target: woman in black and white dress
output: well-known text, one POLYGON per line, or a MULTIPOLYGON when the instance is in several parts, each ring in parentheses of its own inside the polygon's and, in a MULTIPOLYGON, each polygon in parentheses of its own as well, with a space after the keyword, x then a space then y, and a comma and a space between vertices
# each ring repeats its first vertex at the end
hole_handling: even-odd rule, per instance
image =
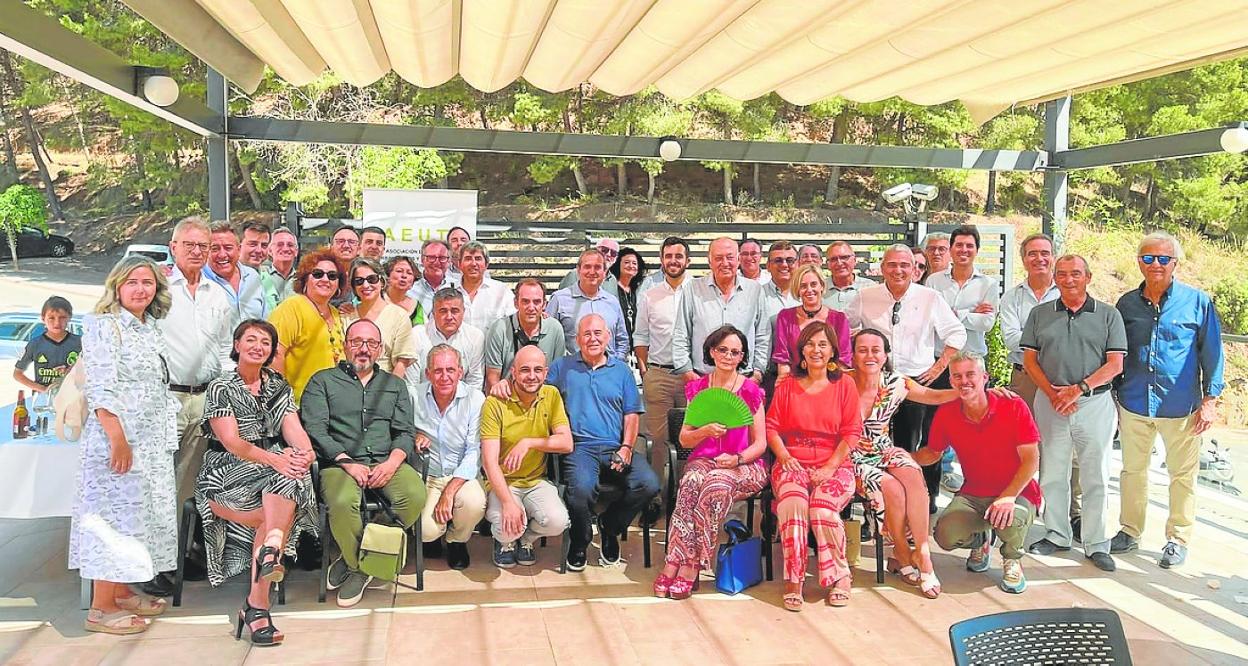
POLYGON ((206 391, 203 428, 210 442, 196 488, 196 504, 203 521, 209 580, 215 587, 229 577, 250 570, 252 585, 246 604, 238 613, 236 638, 246 625, 254 644, 276 644, 284 637, 273 625, 268 611, 270 584, 283 580, 282 553, 293 556, 301 534, 317 532, 317 509, 309 472, 314 457, 308 437, 299 421, 291 389, 282 376, 268 367, 277 345, 277 332, 270 323, 253 319, 242 322, 235 330, 232 357, 238 363, 237 369, 212 381, 206 391))

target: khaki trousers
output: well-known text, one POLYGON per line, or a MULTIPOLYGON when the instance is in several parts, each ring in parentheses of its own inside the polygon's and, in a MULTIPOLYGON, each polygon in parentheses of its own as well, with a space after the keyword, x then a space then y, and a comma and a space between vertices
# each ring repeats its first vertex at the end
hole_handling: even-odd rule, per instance
POLYGON ((177 429, 179 444, 175 459, 175 478, 177 493, 177 509, 179 524, 181 520, 182 505, 187 498, 193 497, 207 445, 207 439, 202 432, 202 425, 205 397, 204 393, 194 394, 179 392, 172 392, 173 396, 180 402, 181 406, 177 416, 177 429))
POLYGON ((1200 436, 1194 434, 1195 414, 1177 418, 1161 418, 1140 416, 1119 406, 1123 464, 1120 480, 1121 494, 1120 523, 1124 532, 1137 539, 1143 534, 1148 500, 1148 470, 1152 448, 1159 435, 1162 440, 1169 479, 1169 514, 1165 529, 1167 538, 1186 545, 1189 541, 1196 514, 1196 497, 1194 489, 1199 468, 1200 436))
POLYGON ((667 415, 672 408, 685 407, 687 403, 684 392, 685 382, 682 377, 664 368, 650 367, 643 378, 643 397, 646 409, 643 419, 643 424, 653 443, 649 462, 651 468, 659 479, 660 488, 666 487, 668 444, 667 415))
POLYGON ((470 480, 461 485, 453 499, 451 523, 438 523, 434 518, 434 511, 447 485, 454 477, 447 476, 427 479, 426 485, 426 501, 422 514, 422 539, 426 542, 433 542, 445 534, 447 543, 466 543, 485 514, 486 506, 486 498, 484 490, 479 481, 475 479, 470 480))
MULTIPOLYGON (((330 530, 350 571, 358 571, 359 545, 364 529, 360 507, 363 491, 354 478, 339 467, 331 467, 321 471, 322 498, 328 508, 330 530)), ((377 490, 386 497, 394 514, 402 523, 402 528, 407 529, 420 518, 426 499, 426 490, 420 474, 409 464, 405 463, 400 465, 388 483, 377 490)))
POLYGON ((994 531, 1001 539, 1000 551, 1004 559, 1018 559, 1022 557, 1024 543, 1029 527, 1036 517, 1036 509, 1027 499, 1020 497, 1015 498, 1014 519, 1005 530, 995 530, 984 517, 990 505, 995 501, 996 497, 979 497, 957 494, 935 521, 934 537, 938 545, 945 550, 953 550, 961 548, 976 548, 982 545, 984 532, 994 531))
MULTIPOLYGON (((1028 375, 1021 369, 1015 368, 1012 372, 1009 389, 1020 395, 1032 410, 1034 419, 1035 408, 1034 403, 1038 388, 1028 375)), ((1082 492, 1079 473, 1079 463, 1077 458, 1072 459, 1070 505, 1070 516, 1072 520, 1080 517, 1082 492)), ((1039 447, 1042 457, 1044 447, 1039 447)))

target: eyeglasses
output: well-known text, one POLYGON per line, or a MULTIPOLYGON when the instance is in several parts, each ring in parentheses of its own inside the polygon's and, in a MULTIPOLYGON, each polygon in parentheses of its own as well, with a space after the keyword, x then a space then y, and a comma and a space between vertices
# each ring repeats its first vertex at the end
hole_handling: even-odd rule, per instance
POLYGON ((355 247, 359 245, 360 241, 354 239, 346 238, 339 239, 334 239, 332 244, 346 247, 355 247))
POLYGON ((314 279, 328 279, 336 282, 339 278, 339 273, 336 271, 327 271, 320 269, 314 269, 308 274, 314 279))
POLYGON ((381 281, 381 276, 374 274, 370 275, 353 277, 352 281, 352 286, 359 287, 366 283, 375 285, 381 281))
POLYGON ((375 351, 381 348, 382 344, 380 341, 374 340, 368 340, 356 338, 353 338, 346 341, 347 346, 351 348, 365 348, 370 351, 375 351))
POLYGON ((618 251, 608 248, 598 248, 598 251, 605 256, 614 257, 618 256, 618 251))
POLYGON ((770 263, 774 264, 783 265, 793 265, 797 263, 797 258, 793 257, 777 257, 769 259, 770 263))
POLYGON ((896 326, 900 320, 901 301, 896 301, 892 307, 892 320, 891 318, 892 325, 896 326))
POLYGON ((1164 255, 1155 255, 1148 254, 1140 256, 1140 260, 1147 265, 1151 265, 1155 262, 1159 263, 1162 266, 1167 266, 1174 259, 1172 256, 1164 255))
POLYGON ((449 261, 449 255, 425 255, 423 258, 425 261, 433 263, 445 263, 449 261))
POLYGON ((854 259, 854 255, 849 254, 847 255, 834 255, 829 257, 829 262, 849 262, 854 259))
POLYGON ((210 247, 208 243, 197 243, 186 241, 181 241, 180 243, 184 248, 202 253, 207 252, 210 247))
POLYGON ((731 359, 742 357, 744 353, 742 350, 734 349, 729 349, 723 346, 718 346, 713 348, 714 351, 731 359))

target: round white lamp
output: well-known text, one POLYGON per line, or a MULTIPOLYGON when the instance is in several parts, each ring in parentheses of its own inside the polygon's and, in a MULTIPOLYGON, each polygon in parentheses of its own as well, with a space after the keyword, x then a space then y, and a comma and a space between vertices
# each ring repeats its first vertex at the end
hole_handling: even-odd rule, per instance
POLYGON ((162 107, 168 107, 175 103, 179 96, 179 86, 174 78, 164 75, 153 75, 145 78, 142 87, 142 96, 153 104, 162 107))
POLYGON ((1222 134, 1220 138, 1220 145, 1225 152, 1235 154, 1242 153, 1248 150, 1248 128, 1240 126, 1226 129, 1222 134))
POLYGON ((682 151, 682 146, 675 138, 665 138, 660 141, 659 148, 659 157, 664 161, 672 162, 680 158, 682 151))

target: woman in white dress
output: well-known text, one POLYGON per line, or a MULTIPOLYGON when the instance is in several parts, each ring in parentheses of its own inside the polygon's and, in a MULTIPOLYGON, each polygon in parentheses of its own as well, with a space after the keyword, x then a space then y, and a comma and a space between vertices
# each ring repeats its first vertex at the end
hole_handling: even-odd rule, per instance
POLYGON ((94 593, 85 628, 89 631, 126 635, 145 631, 147 619, 165 610, 165 601, 133 592, 127 584, 149 581, 159 572, 176 568, 176 497, 174 467, 178 402, 167 392, 166 342, 154 321, 167 315, 172 301, 164 274, 147 257, 129 256, 117 263, 106 280, 105 291, 93 314, 84 318, 83 353, 88 414, 80 445, 80 465, 70 533, 69 566, 94 583, 94 593))

